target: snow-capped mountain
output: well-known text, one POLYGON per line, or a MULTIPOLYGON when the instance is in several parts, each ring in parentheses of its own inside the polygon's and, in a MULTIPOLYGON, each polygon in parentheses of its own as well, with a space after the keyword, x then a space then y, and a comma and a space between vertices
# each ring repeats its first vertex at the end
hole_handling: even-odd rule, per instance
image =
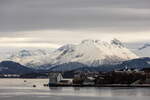
POLYGON ((94 67, 84 65, 79 63, 71 64, 71 63, 59 65, 53 68, 50 69, 53 71, 75 71, 73 72, 80 71, 84 71, 88 72, 86 71, 93 72, 105 72, 117 70, 125 70, 129 69, 134 70, 132 69, 139 70, 143 70, 145 68, 150 68, 150 59, 149 57, 145 57, 143 58, 138 58, 130 60, 124 61, 121 63, 114 65, 102 65, 94 67), (73 69, 72 67, 73 65, 73 69))
POLYGON ((22 50, 18 52, 11 55, 10 58, 16 57, 20 58, 24 58, 34 56, 40 56, 48 54, 46 51, 40 49, 34 50, 24 50, 26 49, 22 50))
POLYGON ((119 40, 115 39, 112 40, 108 42, 107 41, 95 40, 85 40, 83 41, 79 44, 78 45, 70 44, 65 45, 52 52, 47 52, 43 50, 37 50, 33 51, 23 50, 19 52, 16 54, 11 55, 8 59, 12 61, 18 62, 24 65, 31 67, 36 67, 45 66, 45 68, 50 68, 55 66, 58 65, 66 63, 75 62, 81 63, 86 65, 91 66, 106 65, 115 64, 119 63, 123 61, 132 59, 137 58, 137 56, 123 45, 119 40))
POLYGON ((145 43, 147 44, 144 44, 139 48, 135 51, 136 53, 143 57, 150 57, 150 51, 149 53, 150 49, 150 43, 145 43))
POLYGON ((150 47, 150 44, 148 43, 144 44, 141 48, 140 46, 139 50, 147 49, 146 48, 150 47))
POLYGON ((5 59, 8 60, 20 63, 21 64, 26 66, 33 67, 37 66, 37 67, 41 65, 43 61, 42 62, 42 58, 44 61, 44 59, 47 54, 48 56, 50 52, 45 50, 40 49, 34 50, 28 50, 22 49, 24 50, 21 50, 12 54, 7 58, 5 59))
POLYGON ((75 45, 67 45, 63 46, 57 50, 55 51, 58 55, 54 60, 54 64, 61 64, 65 62, 65 63, 72 62, 77 62, 82 63, 88 65, 92 65, 94 66, 106 64, 113 64, 117 63, 121 61, 132 59, 138 57, 124 46, 119 40, 115 39, 109 42, 97 40, 85 40, 80 43, 81 44, 75 45))

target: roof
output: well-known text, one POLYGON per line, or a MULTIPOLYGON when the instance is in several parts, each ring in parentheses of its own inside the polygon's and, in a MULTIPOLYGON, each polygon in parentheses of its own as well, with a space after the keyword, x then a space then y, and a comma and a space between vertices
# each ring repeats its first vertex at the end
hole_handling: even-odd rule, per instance
POLYGON ((49 72, 49 77, 54 78, 58 77, 58 75, 62 75, 60 74, 62 73, 52 72, 50 74, 49 72))

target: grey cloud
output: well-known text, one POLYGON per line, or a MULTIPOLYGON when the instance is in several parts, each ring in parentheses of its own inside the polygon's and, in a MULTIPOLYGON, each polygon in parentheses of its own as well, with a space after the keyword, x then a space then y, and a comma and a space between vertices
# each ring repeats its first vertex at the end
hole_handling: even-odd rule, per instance
MULTIPOLYGON (((60 30, 58 29, 67 30, 84 30, 92 28, 95 28, 102 31, 112 30, 125 31, 145 31, 149 30, 150 24, 150 0, 0 0, 0 32, 4 32, 21 31, 36 30, 53 29, 60 30)), ((5 34, 7 33, 0 35, 1 36, 10 35, 12 34, 5 34)))

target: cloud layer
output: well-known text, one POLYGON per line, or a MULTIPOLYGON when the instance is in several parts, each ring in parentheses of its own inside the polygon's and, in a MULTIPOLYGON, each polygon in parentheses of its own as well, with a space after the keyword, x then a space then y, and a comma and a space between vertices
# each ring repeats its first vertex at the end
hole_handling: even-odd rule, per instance
POLYGON ((0 20, 0 31, 18 31, 35 30, 50 29, 57 30, 61 29, 66 30, 76 30, 95 29, 103 31, 111 30, 126 31, 130 32, 131 31, 149 31, 150 21, 150 5, 149 7, 150 1, 148 0, 0 0, 0 15, 1 13, 0 20))
MULTIPOLYGON (((35 41, 25 40, 18 42, 29 43, 52 43, 56 44, 61 42, 64 43, 69 42, 73 42, 88 38, 93 38, 100 39, 106 37, 117 37, 122 40, 126 42, 148 41, 150 34, 150 0, 0 0, 0 37, 7 38, 31 38, 35 41)), ((8 40, 7 42, 11 43, 8 40)))

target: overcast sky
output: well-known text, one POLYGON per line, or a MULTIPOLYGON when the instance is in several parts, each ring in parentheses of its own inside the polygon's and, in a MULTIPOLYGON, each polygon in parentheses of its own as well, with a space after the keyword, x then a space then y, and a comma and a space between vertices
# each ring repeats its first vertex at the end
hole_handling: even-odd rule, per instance
POLYGON ((0 0, 0 47, 45 47, 56 48, 63 44, 70 43, 76 43, 84 39, 104 39, 117 38, 120 40, 129 44, 136 44, 149 42, 150 38, 150 0, 0 0))

